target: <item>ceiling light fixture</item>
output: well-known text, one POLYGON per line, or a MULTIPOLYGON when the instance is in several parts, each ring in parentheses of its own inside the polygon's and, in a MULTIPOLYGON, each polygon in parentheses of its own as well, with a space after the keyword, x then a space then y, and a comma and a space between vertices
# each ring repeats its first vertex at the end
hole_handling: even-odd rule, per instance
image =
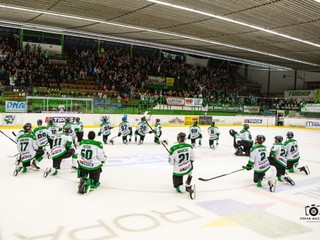
MULTIPOLYGON (((203 15, 222 20, 233 23, 251 28, 257 30, 275 35, 279 36, 296 41, 311 45, 320 48, 320 44, 318 44, 308 41, 301 39, 285 34, 284 34, 271 30, 261 27, 250 24, 243 22, 237 21, 232 19, 217 15, 197 10, 191 8, 185 7, 178 5, 164 2, 156 0, 147 0, 147 1, 166 6, 191 12, 203 15)), ((319 2, 320 2, 320 0, 314 0, 319 2)))
POLYGON ((72 15, 53 12, 52 11, 32 9, 30 8, 12 6, 10 5, 0 4, 0 8, 4 8, 9 9, 23 11, 49 15, 79 20, 86 21, 120 27, 141 31, 163 35, 186 39, 216 45, 222 46, 235 49, 256 53, 281 59, 290 61, 304 64, 314 66, 319 66, 316 64, 311 62, 303 61, 299 60, 278 55, 247 48, 241 47, 234 45, 204 39, 175 33, 167 32, 151 29, 124 24, 113 22, 104 21, 99 19, 87 18, 80 17, 72 15))

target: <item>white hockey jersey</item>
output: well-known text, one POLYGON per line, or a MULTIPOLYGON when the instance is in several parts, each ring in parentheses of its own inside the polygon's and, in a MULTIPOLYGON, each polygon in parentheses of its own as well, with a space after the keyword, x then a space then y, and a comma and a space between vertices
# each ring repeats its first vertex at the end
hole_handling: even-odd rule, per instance
POLYGON ((57 135, 53 142, 53 146, 51 150, 52 159, 55 159, 61 156, 67 152, 67 148, 72 148, 73 144, 73 141, 71 136, 64 134, 60 134, 58 135, 57 135))
POLYGON ((169 158, 168 160, 170 165, 173 165, 173 175, 178 176, 182 176, 187 174, 193 170, 193 166, 194 156, 193 149, 191 145, 186 143, 181 143, 183 144, 177 144, 171 147, 170 150, 169 158))
POLYGON ((81 167, 87 170, 95 170, 101 168, 106 159, 105 153, 104 152, 102 143, 98 141, 92 140, 82 140, 78 149, 78 163, 81 167))
POLYGON ((21 160, 23 163, 31 161, 36 155, 36 150, 38 150, 38 146, 35 139, 34 135, 31 133, 26 133, 20 135, 17 140, 17 149, 19 152, 21 156, 21 160))
POLYGON ((288 161, 298 161, 300 159, 300 155, 298 146, 298 142, 297 141, 293 139, 288 139, 284 144, 285 147, 287 151, 287 155, 286 156, 288 161))

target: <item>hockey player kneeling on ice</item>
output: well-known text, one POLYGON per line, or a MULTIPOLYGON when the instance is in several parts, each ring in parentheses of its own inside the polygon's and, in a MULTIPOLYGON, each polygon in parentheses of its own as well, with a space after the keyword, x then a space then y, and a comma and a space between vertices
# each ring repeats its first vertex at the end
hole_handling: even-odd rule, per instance
POLYGON ((141 120, 141 122, 139 122, 136 128, 135 133, 135 142, 137 142, 137 136, 141 137, 140 138, 138 144, 138 145, 143 144, 145 136, 148 132, 148 126, 146 121, 147 121, 145 117, 142 117, 141 120))
POLYGON ((44 151, 37 146, 35 137, 32 133, 32 127, 31 123, 26 123, 23 127, 24 133, 20 134, 20 135, 17 140, 17 150, 19 151, 20 155, 18 162, 14 171, 14 176, 18 176, 17 175, 22 169, 25 173, 30 166, 33 170, 37 170, 41 169, 36 165, 36 162, 40 162, 43 158, 44 151))
POLYGON ((211 149, 214 149, 214 145, 215 145, 214 143, 216 142, 216 146, 218 146, 219 142, 219 138, 220 132, 219 128, 216 125, 215 127, 215 123, 213 120, 210 127, 209 125, 208 131, 209 137, 209 145, 211 149))
POLYGON ((191 185, 193 165, 194 158, 193 149, 191 145, 185 142, 186 134, 181 131, 177 136, 177 144, 173 145, 170 149, 169 160, 169 164, 173 166, 173 186, 179 193, 187 191, 189 194, 191 199, 195 199, 195 185, 191 185), (183 180, 184 176, 187 176, 187 179, 185 183, 185 190, 183 184, 183 180))
MULTIPOLYGON (((63 159, 69 158, 74 155, 75 151, 73 147, 73 142, 72 137, 68 133, 72 131, 71 126, 67 126, 63 128, 63 133, 60 134, 56 136, 53 142, 53 147, 51 150, 51 154, 53 162, 53 168, 47 167, 43 175, 46 178, 52 171, 52 175, 57 175, 60 168, 61 163, 63 159)), ((76 163, 76 159, 72 158, 72 170, 77 170, 76 163)))
POLYGON ((252 137, 252 136, 249 130, 249 125, 247 124, 243 124, 243 129, 238 133, 232 129, 229 130, 230 135, 234 138, 234 147, 237 151, 235 153, 236 156, 250 156, 250 150, 253 144, 252 137), (240 140, 235 140, 238 138, 240 140))
POLYGON ((287 168, 288 168, 290 173, 299 172, 303 172, 307 175, 311 174, 310 173, 310 171, 307 165, 300 167, 298 167, 299 163, 300 157, 299 149, 297 140, 293 139, 294 135, 293 132, 289 131, 286 136, 287 136, 287 140, 284 143, 284 145, 287 151, 287 156, 286 154, 287 160, 287 168))
POLYGON ((77 153, 79 167, 78 170, 78 178, 80 178, 80 183, 78 187, 78 193, 80 194, 89 193, 90 190, 97 188, 100 184, 99 180, 100 178, 100 174, 102 170, 103 163, 107 160, 104 152, 102 143, 94 140, 95 138, 95 132, 91 131, 88 134, 88 140, 82 140, 78 149, 78 155, 77 153))
POLYGON ((191 139, 191 143, 194 148, 196 144, 196 139, 199 139, 199 146, 201 146, 201 140, 202 138, 201 129, 198 125, 198 121, 194 121, 194 125, 189 128, 189 132, 188 139, 191 139))
POLYGON ((253 179, 254 183, 257 183, 257 187, 262 187, 265 185, 265 181, 269 182, 268 183, 269 188, 270 192, 274 192, 276 187, 276 168, 273 166, 271 166, 268 160, 267 156, 267 152, 266 148, 263 144, 265 141, 265 137, 262 135, 257 135, 255 140, 255 144, 252 148, 250 153, 250 157, 248 162, 246 166, 242 167, 250 171, 254 167, 254 174, 253 179))
POLYGON ((149 134, 153 133, 155 134, 154 138, 154 142, 158 144, 160 144, 160 140, 159 140, 162 134, 162 126, 160 122, 160 119, 156 119, 156 122, 153 130, 148 132, 151 133, 149 134))
POLYGON ((59 133, 59 127, 57 126, 52 122, 54 121, 50 119, 48 122, 48 127, 47 125, 48 131, 48 140, 50 147, 51 150, 53 146, 53 141, 59 133))
POLYGON ((109 137, 111 133, 111 129, 115 128, 114 127, 114 125, 109 122, 109 117, 105 116, 103 116, 101 120, 102 122, 100 126, 100 130, 98 134, 98 136, 101 136, 102 134, 103 141, 106 145, 108 141, 108 137, 109 137))
POLYGON ((79 143, 82 141, 83 137, 83 124, 84 123, 80 122, 80 118, 78 117, 76 117, 75 121, 76 119, 75 127, 76 125, 75 130, 78 144, 79 143))
MULTIPOLYGON (((128 135, 129 137, 129 142, 131 142, 132 130, 131 124, 129 123, 125 117, 124 118, 123 116, 122 121, 119 125, 118 137, 120 137, 122 134, 122 140, 124 144, 127 144, 128 142, 128 135)), ((113 145, 113 140, 111 140, 110 141, 113 145)))
POLYGON ((282 144, 283 138, 284 137, 277 135, 274 139, 275 141, 271 149, 268 159, 271 165, 274 166, 277 170, 277 178, 280 182, 284 181, 292 185, 295 185, 295 183, 286 173, 287 163, 286 154, 286 150, 285 146, 282 144))

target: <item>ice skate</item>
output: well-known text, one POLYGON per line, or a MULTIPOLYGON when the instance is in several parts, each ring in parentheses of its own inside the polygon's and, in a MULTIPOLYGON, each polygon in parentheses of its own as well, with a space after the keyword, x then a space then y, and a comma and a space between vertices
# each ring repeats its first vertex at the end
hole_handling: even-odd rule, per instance
POLYGON ((305 166, 304 166, 300 168, 298 168, 300 172, 301 171, 302 171, 307 175, 311 174, 310 173, 310 171, 307 165, 305 166))
POLYGON ((78 193, 80 194, 84 194, 85 192, 86 184, 86 180, 82 178, 81 177, 80 182, 78 188, 78 193))
POLYGON ((144 144, 142 143, 144 142, 140 140, 138 143, 138 145, 144 144))
POLYGON ((295 183, 289 176, 285 176, 284 179, 285 181, 293 186, 295 185, 295 183))
POLYGON ((203 145, 202 144, 200 139, 199 142, 199 146, 203 145))
POLYGON ((47 167, 45 171, 44 172, 43 177, 46 178, 52 170, 50 167, 47 167))
POLYGON ((33 160, 31 164, 32 169, 37 171, 41 168, 37 166, 35 162, 35 160, 33 160))
POLYGON ((195 199, 196 195, 195 189, 195 185, 191 185, 186 187, 186 191, 189 192, 190 197, 191 199, 195 199))
POLYGON ((274 192, 276 187, 276 180, 272 180, 268 181, 268 183, 270 192, 274 192))
POLYGON ((114 145, 114 141, 112 140, 110 140, 110 142, 113 146, 114 145))

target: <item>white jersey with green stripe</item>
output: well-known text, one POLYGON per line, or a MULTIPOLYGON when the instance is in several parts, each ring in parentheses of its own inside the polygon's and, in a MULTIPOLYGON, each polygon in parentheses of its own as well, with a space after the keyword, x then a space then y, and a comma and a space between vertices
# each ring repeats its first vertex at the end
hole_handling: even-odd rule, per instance
POLYGON ((148 126, 146 122, 144 121, 140 122, 139 122, 136 128, 137 131, 139 135, 144 136, 148 133, 148 126))
POLYGON ((286 156, 288 161, 296 161, 300 159, 300 155, 298 146, 298 142, 296 140, 292 139, 288 139, 284 144, 285 147, 287 151, 287 155, 286 156))
POLYGON ((220 131, 218 127, 214 126, 211 126, 208 128, 209 140, 215 140, 219 139, 220 131))
POLYGON ((173 167, 173 175, 178 176, 182 176, 187 174, 193 170, 193 166, 194 156, 192 145, 185 143, 178 143, 170 148, 169 160, 169 164, 174 166, 173 167))
POLYGON ((158 137, 162 131, 162 125, 160 123, 156 123, 153 130, 154 130, 155 133, 158 137))
POLYGON ((63 130, 66 126, 70 126, 71 130, 71 132, 69 132, 69 136, 71 136, 72 140, 75 140, 76 138, 76 131, 75 133, 76 129, 76 125, 74 123, 70 122, 65 124, 64 123, 63 130))
POLYGON ((59 133, 59 127, 57 125, 53 124, 53 125, 48 126, 48 138, 51 140, 55 139, 56 137, 59 133))
POLYGON ((75 128, 75 132, 83 132, 83 123, 81 122, 76 122, 75 124, 74 122, 75 128))
POLYGON ((61 156, 67 152, 67 148, 72 148, 73 142, 72 137, 63 133, 58 135, 57 135, 53 142, 53 146, 51 150, 52 158, 53 159, 55 159, 61 156))
POLYGON ((265 146, 263 145, 256 145, 252 147, 250 151, 250 158, 248 162, 249 164, 253 164, 254 170, 257 173, 263 173, 267 171, 270 167, 270 165, 269 161, 267 157, 267 150, 265 146))
POLYGON ((78 149, 78 162, 81 167, 87 170, 95 170, 102 167, 103 163, 106 159, 105 153, 104 152, 102 143, 98 141, 92 140, 82 140, 78 149))
POLYGON ((239 134, 238 134, 235 136, 241 140, 249 142, 252 142, 252 136, 250 131, 245 129, 241 130, 239 134))
POLYGON ((120 123, 119 128, 119 134, 120 132, 123 137, 130 135, 132 130, 131 125, 129 122, 125 121, 124 121, 120 123))
POLYGON ((287 161, 286 156, 287 152, 285 146, 280 142, 276 143, 274 143, 272 147, 270 152, 270 156, 274 156, 275 160, 282 166, 286 168, 287 164, 287 161))
POLYGON ((198 126, 191 126, 189 129, 190 138, 192 139, 196 139, 201 137, 201 128, 198 126))
POLYGON ((34 128, 33 133, 36 139, 36 142, 39 147, 45 147, 48 143, 48 137, 49 133, 47 127, 45 126, 41 126, 34 128))
POLYGON ((24 133, 19 136, 17 140, 17 149, 19 152, 21 157, 21 161, 24 162, 28 162, 32 160, 36 155, 36 150, 38 150, 38 146, 36 142, 35 137, 32 133, 24 133))
POLYGON ((111 129, 115 128, 114 127, 114 125, 109 122, 103 122, 100 126, 100 131, 99 133, 103 135, 110 135, 111 133, 111 129))

